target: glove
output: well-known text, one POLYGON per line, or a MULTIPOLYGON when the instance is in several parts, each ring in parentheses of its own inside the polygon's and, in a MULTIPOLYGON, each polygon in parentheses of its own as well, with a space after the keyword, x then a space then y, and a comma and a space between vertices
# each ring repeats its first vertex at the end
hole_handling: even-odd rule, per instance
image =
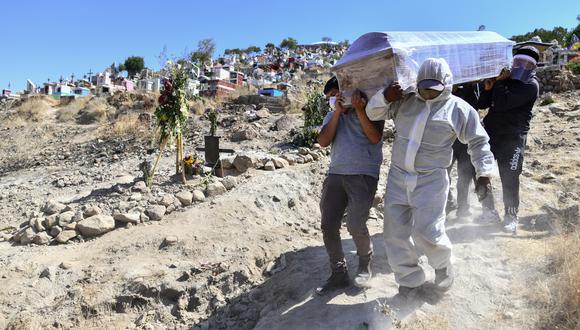
POLYGON ((492 191, 492 187, 491 182, 489 177, 481 177, 477 179, 475 190, 475 191, 478 197, 478 200, 481 201, 485 199, 492 191))

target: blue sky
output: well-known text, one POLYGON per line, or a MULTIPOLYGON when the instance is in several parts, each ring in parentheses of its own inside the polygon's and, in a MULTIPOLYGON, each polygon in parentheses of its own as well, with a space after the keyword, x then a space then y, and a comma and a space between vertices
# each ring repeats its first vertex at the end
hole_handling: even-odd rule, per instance
POLYGON ((219 52, 226 48, 238 48, 254 45, 262 47, 269 41, 278 44, 284 37, 293 37, 302 43, 316 42, 326 35, 338 41, 346 39, 352 41, 362 34, 372 31, 448 31, 475 30, 480 24, 507 37, 530 31, 537 27, 551 28, 555 26, 574 27, 580 6, 575 0, 558 0, 543 2, 496 0, 476 1, 462 0, 416 1, 316 1, 312 0, 276 1, 188 1, 184 0, 144 1, 129 0, 117 1, 104 0, 94 1, 18 1, 5 0, 0 7, 0 89, 6 88, 10 81, 13 89, 24 89, 27 77, 37 83, 57 79, 62 75, 68 78, 73 72, 78 78, 90 70, 94 72, 102 70, 113 62, 120 62, 130 55, 144 56, 147 67, 157 69, 159 65, 157 57, 166 44, 169 54, 178 55, 196 48, 199 39, 214 38, 219 52))

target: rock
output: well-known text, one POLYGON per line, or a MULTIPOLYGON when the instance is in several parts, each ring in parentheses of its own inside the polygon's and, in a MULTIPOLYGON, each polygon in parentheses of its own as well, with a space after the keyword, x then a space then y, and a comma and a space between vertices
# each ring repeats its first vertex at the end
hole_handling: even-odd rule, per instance
POLYGON ((81 211, 77 211, 73 217, 72 220, 72 222, 76 222, 75 223, 80 221, 84 219, 83 213, 81 211))
POLYGON ((61 243, 65 243, 67 242, 71 239, 77 236, 77 232, 74 230, 64 230, 54 239, 58 242, 61 243))
POLYGON ((277 169, 281 168, 285 168, 290 166, 289 162, 285 159, 280 157, 274 157, 273 156, 272 161, 277 169))
POLYGON ((145 193, 149 192, 149 189, 144 181, 138 181, 133 185, 132 190, 138 192, 145 193))
POLYGON ((309 163, 313 161, 314 161, 314 159, 312 155, 308 154, 304 155, 301 157, 304 159, 304 163, 309 163))
POLYGON ((164 195, 163 195, 160 201, 160 204, 166 207, 168 207, 173 204, 174 204, 175 201, 175 197, 171 194, 166 194, 164 195))
POLYGON ((46 267, 40 274, 39 278, 46 278, 52 281, 54 277, 55 273, 55 269, 52 267, 46 267))
POLYGON ((233 164, 237 171, 241 172, 242 173, 247 171, 248 169, 253 168, 256 166, 257 160, 256 158, 248 155, 239 155, 235 157, 234 162, 233 164))
POLYGON ((312 147, 313 150, 317 150, 321 149, 321 145, 318 143, 314 143, 312 147))
POLYGON ((288 203, 288 207, 291 208, 295 206, 296 204, 296 202, 294 198, 289 198, 288 203))
POLYGON ((62 227, 69 223, 73 222, 72 220, 75 215, 75 213, 71 211, 67 211, 58 215, 57 220, 58 218, 58 225, 62 227))
POLYGON ((77 228, 83 236, 88 237, 96 236, 101 235, 115 228, 115 221, 113 217, 107 215, 101 214, 97 214, 81 221, 77 224, 77 228))
POLYGON ((285 154, 281 157, 284 159, 288 162, 290 166, 292 166, 296 164, 297 160, 297 156, 292 154, 285 154))
POLYGON ((124 213, 118 214, 114 216, 114 220, 117 221, 125 223, 139 223, 140 221, 140 213, 138 212, 131 212, 129 213, 124 213))
POLYGON ((308 153, 310 154, 308 155, 312 156, 313 160, 319 160, 321 158, 319 154, 316 152, 312 151, 308 153))
POLYGON ((554 181, 558 178, 552 173, 550 173, 548 172, 541 176, 539 180, 542 183, 549 183, 554 181))
POLYGON ((166 212, 166 207, 162 205, 154 205, 150 207, 149 207, 146 212, 147 216, 153 221, 159 221, 162 219, 166 212))
POLYGON ((83 213, 84 218, 87 218, 92 217, 96 215, 98 215, 102 213, 102 210, 97 206, 92 205, 88 205, 85 209, 83 213))
POLYGON ((55 214, 45 217, 45 218, 43 222, 44 227, 48 229, 49 228, 51 228, 58 224, 58 216, 60 216, 55 214))
POLYGON ((199 190, 194 190, 193 193, 193 201, 199 202, 203 202, 205 199, 205 195, 203 191, 199 190))
POLYGON ((269 171, 274 171, 276 168, 273 162, 272 161, 268 161, 264 166, 264 170, 269 171))
POLYGON ((35 235, 32 240, 34 244, 41 245, 48 245, 50 242, 52 238, 47 232, 43 231, 35 235))
POLYGON ((25 229, 20 238, 20 243, 25 245, 28 244, 32 243, 33 239, 36 234, 35 230, 31 227, 27 227, 29 228, 25 229))
POLYGON ((32 218, 30 222, 30 226, 34 228, 36 232, 41 232, 47 229, 43 226, 44 219, 42 218, 32 218))
POLYGON ((234 163, 233 165, 234 159, 235 158, 230 156, 228 157, 220 157, 221 163, 222 168, 228 170, 233 169, 234 167, 234 163))
POLYGON ((58 236, 62 231, 62 228, 60 226, 56 225, 50 229, 50 236, 54 237, 53 238, 58 236))
POLYGON ((263 108, 263 109, 256 111, 256 117, 259 119, 267 118, 270 117, 270 113, 268 109, 267 108, 263 108))
POLYGON ((308 155, 309 153, 309 149, 304 147, 300 147, 298 150, 299 155, 308 155))
POLYGON ((216 196, 224 193, 228 191, 227 190, 225 186, 220 182, 212 182, 214 183, 209 183, 206 188, 206 194, 209 198, 210 197, 216 196))
POLYGON ((227 190, 230 190, 234 188, 237 184, 237 180, 235 177, 229 176, 225 176, 227 177, 223 178, 222 183, 227 190))
POLYGON ((193 196, 193 195, 191 192, 187 191, 182 191, 178 193, 175 196, 183 206, 188 206, 192 204, 193 196))
POLYGON ((71 269, 73 265, 71 263, 64 261, 59 264, 59 268, 65 270, 71 269))
POLYGON ((77 222, 71 222, 71 223, 64 225, 63 230, 75 230, 77 225, 77 222))
POLYGON ((178 240, 179 239, 175 236, 168 236, 163 240, 162 245, 163 247, 167 246, 171 246, 177 244, 178 240))
POLYGON ((57 214, 64 210, 67 206, 63 204, 55 201, 49 201, 44 205, 43 210, 47 215, 57 214))
POLYGON ((140 222, 142 222, 142 223, 150 221, 150 218, 145 214, 147 213, 143 212, 140 215, 140 222))
POLYGON ((284 115, 275 121, 275 127, 277 131, 288 131, 299 126, 299 122, 294 117, 286 115, 284 115))
POLYGON ((258 133, 254 128, 250 127, 246 128, 241 128, 234 131, 232 133, 230 137, 230 140, 234 142, 238 142, 248 140, 253 140, 257 138, 258 137, 258 133))

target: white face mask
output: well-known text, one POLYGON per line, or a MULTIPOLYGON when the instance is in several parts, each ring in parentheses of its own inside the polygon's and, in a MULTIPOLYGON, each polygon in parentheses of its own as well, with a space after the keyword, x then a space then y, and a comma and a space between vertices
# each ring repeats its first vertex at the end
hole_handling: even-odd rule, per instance
POLYGON ((330 96, 328 100, 328 105, 329 103, 330 108, 335 109, 336 105, 336 97, 334 96, 330 96))

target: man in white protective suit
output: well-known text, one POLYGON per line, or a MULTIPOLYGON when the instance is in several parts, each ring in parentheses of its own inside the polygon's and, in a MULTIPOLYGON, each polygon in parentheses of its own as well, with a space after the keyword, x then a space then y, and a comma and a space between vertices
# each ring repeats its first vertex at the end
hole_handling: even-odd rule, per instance
POLYGON ((419 70, 417 78, 417 91, 403 95, 402 87, 395 82, 372 97, 365 110, 371 121, 394 119, 396 136, 392 149, 391 165, 388 176, 385 199, 384 233, 388 260, 399 286, 399 294, 406 295, 425 283, 424 270, 418 264, 418 248, 425 253, 431 266, 435 269, 435 286, 444 291, 451 287, 454 277, 451 263, 452 247, 445 230, 445 209, 449 187, 448 167, 452 160, 452 146, 456 138, 468 145, 468 152, 476 171, 477 181, 476 190, 481 200, 491 189, 490 177, 495 159, 490 150, 489 137, 480 123, 478 113, 468 103, 452 94, 452 74, 446 60, 430 58, 424 61, 419 70))

